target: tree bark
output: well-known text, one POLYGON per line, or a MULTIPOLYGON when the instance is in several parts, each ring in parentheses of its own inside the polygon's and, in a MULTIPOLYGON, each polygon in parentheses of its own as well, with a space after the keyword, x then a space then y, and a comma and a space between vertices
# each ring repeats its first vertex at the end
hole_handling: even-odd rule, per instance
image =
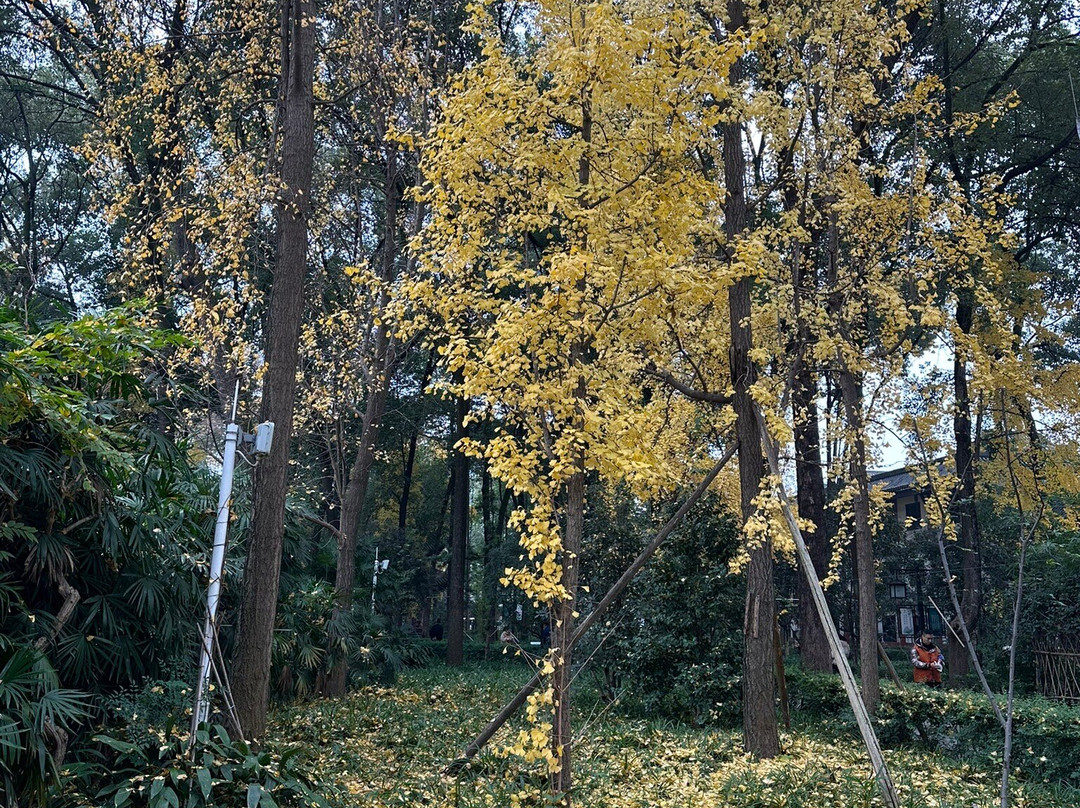
POLYGON ((494 512, 494 499, 493 480, 489 470, 485 463, 482 478, 482 492, 484 527, 483 575, 484 627, 485 660, 489 657, 491 644, 496 640, 497 626, 497 616, 496 612, 499 581, 501 570, 494 567, 493 555, 504 539, 509 512, 511 489, 504 487, 499 498, 498 510, 494 512))
POLYGON ((398 506, 398 530, 400 535, 404 537, 407 529, 408 509, 411 493, 419 433, 419 428, 414 428, 410 436, 408 447, 403 468, 402 488, 398 506))
MULTIPOLYGON (((584 523, 585 473, 579 470, 570 477, 566 486, 566 526, 563 538, 562 573, 562 584, 568 596, 556 605, 553 640, 557 656, 552 681, 555 711, 552 736, 553 750, 559 763, 559 770, 553 774, 551 786, 553 793, 563 795, 561 805, 571 806, 570 794, 572 785, 571 762, 572 732, 570 687, 571 679, 571 654, 575 624, 574 614, 579 576, 579 558, 582 546, 584 523)), ((583 467, 583 457, 578 463, 578 469, 583 467)))
MULTIPOLYGON (((829 562, 829 544, 826 532, 826 497, 822 467, 822 454, 818 416, 818 371, 812 359, 815 336, 811 321, 806 311, 806 303, 813 300, 817 292, 818 274, 816 263, 822 235, 820 226, 811 225, 806 214, 809 201, 802 198, 795 173, 792 149, 781 149, 779 159, 783 181, 783 206, 787 213, 798 211, 799 227, 812 233, 808 243, 793 237, 791 249, 792 306, 795 318, 795 331, 792 347, 792 384, 791 397, 796 474, 796 498, 799 515, 809 523, 804 538, 819 581, 827 577, 829 562)), ((813 596, 805 576, 796 576, 796 595, 798 600, 799 648, 802 665, 809 670, 828 673, 832 668, 826 633, 813 602, 813 596)))
POLYGON ((876 582, 869 502, 869 483, 867 470, 865 428, 862 412, 862 384, 853 371, 840 367, 839 378, 850 438, 850 450, 849 466, 851 479, 856 485, 853 507, 855 543, 855 556, 858 602, 860 681, 863 701, 868 713, 874 713, 880 702, 880 685, 878 673, 876 582))
MULTIPOLYGON (((953 511, 959 524, 957 547, 961 554, 961 575, 962 583, 961 610, 972 640, 977 637, 978 620, 981 610, 981 568, 978 543, 978 528, 975 500, 975 466, 978 460, 973 450, 971 403, 968 387, 966 348, 959 344, 954 347, 954 411, 955 467, 959 482, 959 489, 953 511)), ((974 315, 974 295, 969 285, 958 292, 957 324, 965 335, 971 333, 974 315)), ((970 671, 969 658, 966 654, 952 654, 949 663, 949 680, 966 678, 970 671)))
MULTIPOLYGON (((810 524, 804 536, 819 581, 827 578, 829 563, 829 542, 826 533, 826 497, 822 469, 822 456, 818 418, 816 377, 805 359, 810 340, 809 328, 800 322, 793 378, 792 399, 798 514, 810 524)), ((816 609, 805 576, 798 576, 796 590, 799 602, 800 654, 803 666, 809 670, 829 673, 832 662, 824 629, 816 609)))
MULTIPOLYGON (((420 426, 419 420, 413 427, 410 436, 403 472, 402 492, 399 501, 398 526, 400 534, 404 537, 407 529, 408 508, 410 499, 415 466, 415 462, 420 426)), ((424 372, 419 388, 422 393, 427 389, 435 364, 437 354, 434 350, 429 352, 424 372)))
POLYGON ((314 114, 313 85, 316 5, 314 0, 283 0, 281 7, 282 54, 280 75, 282 118, 281 186, 277 208, 277 258, 266 325, 266 370, 260 417, 275 424, 275 437, 270 454, 261 460, 254 476, 253 516, 244 577, 238 636, 231 680, 241 733, 253 740, 264 734, 268 704, 272 639, 277 605, 297 367, 299 337, 303 310, 303 290, 307 264, 308 226, 314 151, 314 114))
MULTIPOLYGON (((375 333, 373 356, 368 374, 368 392, 360 439, 342 499, 335 579, 335 618, 351 609, 356 570, 355 557, 361 519, 375 457, 375 450, 390 384, 397 364, 397 350, 396 341, 384 320, 380 317, 375 333)), ((397 220, 400 197, 398 182, 397 151, 389 148, 384 182, 385 214, 383 233, 381 279, 387 284, 395 276, 397 257, 397 220)), ((341 658, 334 666, 327 678, 324 696, 341 698, 346 692, 348 673, 347 659, 341 658)), ((377 301, 378 316, 385 311, 388 300, 385 290, 377 301)), ((330 637, 331 645, 338 638, 330 637)))
POLYGON ((456 433, 452 453, 453 475, 453 489, 451 511, 451 550, 448 574, 447 613, 447 642, 446 661, 449 666, 460 666, 463 662, 466 574, 468 545, 470 493, 469 461, 467 455, 458 447, 458 442, 468 436, 468 427, 465 422, 469 409, 469 402, 460 396, 456 403, 456 433))
MULTIPOLYGON (((386 388, 380 383, 370 390, 362 421, 361 436, 341 505, 339 528, 337 536, 337 561, 335 573, 335 593, 336 601, 333 624, 337 624, 339 616, 352 608, 356 571, 356 549, 362 514, 374 459, 378 428, 385 410, 386 388)), ((332 698, 339 698, 345 695, 348 676, 348 659, 341 658, 336 661, 326 678, 323 695, 332 698)), ((341 638, 329 636, 329 643, 333 645, 341 638)))
POLYGON ((483 546, 481 562, 482 576, 482 590, 479 619, 479 627, 484 639, 484 659, 488 658, 493 637, 493 628, 495 612, 494 592, 491 559, 495 532, 492 511, 493 502, 492 491, 492 481, 486 461, 481 466, 481 517, 483 537, 483 546))
MULTIPOLYGON (((775 621, 775 602, 771 538, 767 534, 747 546, 749 557, 746 571, 747 585, 744 619, 743 694, 743 730, 745 750, 762 757, 774 757, 780 752, 775 700, 775 675, 772 625, 775 621)), ((760 435, 750 389, 757 376, 750 356, 753 346, 751 323, 751 278, 743 277, 730 287, 728 300, 731 329, 730 366, 737 437, 742 517, 744 524, 755 514, 754 499, 758 496, 764 474, 760 435)), ((742 141, 742 123, 733 120, 722 127, 725 189, 724 214, 728 261, 734 259, 734 243, 747 226, 748 212, 745 190, 745 158, 742 141)), ((743 0, 728 0, 730 29, 735 32, 746 24, 743 0)), ((731 68, 730 81, 737 86, 743 78, 744 67, 740 58, 731 68)))
MULTIPOLYGON (((554 606, 552 677, 554 711, 551 744, 558 768, 551 775, 550 789, 564 808, 570 808, 572 780, 571 673, 571 652, 574 641, 575 618, 574 614, 579 576, 579 559, 583 542, 585 486, 585 469, 584 449, 579 447, 574 456, 574 471, 566 481, 565 524, 561 557, 562 573, 560 582, 567 595, 554 606)), ((593 126, 592 88, 587 84, 580 93, 582 123, 580 135, 587 148, 579 159, 578 183, 583 200, 587 201, 592 166, 590 150, 593 126)), ((576 410, 573 427, 581 430, 583 423, 582 413, 587 390, 585 378, 581 369, 587 345, 587 336, 583 332, 573 339, 568 356, 570 373, 579 373, 574 395, 576 410)), ((584 294, 586 286, 584 276, 576 284, 579 293, 584 294)), ((582 28, 585 23, 582 9, 582 28)), ((583 247, 587 246, 587 236, 583 247)))

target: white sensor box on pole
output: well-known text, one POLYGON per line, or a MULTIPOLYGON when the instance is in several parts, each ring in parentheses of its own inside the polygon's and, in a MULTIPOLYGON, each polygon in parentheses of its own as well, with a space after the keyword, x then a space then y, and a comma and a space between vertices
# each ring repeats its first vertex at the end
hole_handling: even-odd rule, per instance
POLYGON ((258 425, 255 430, 254 437, 254 453, 260 455, 266 455, 270 453, 271 449, 274 431, 274 422, 265 422, 258 425))

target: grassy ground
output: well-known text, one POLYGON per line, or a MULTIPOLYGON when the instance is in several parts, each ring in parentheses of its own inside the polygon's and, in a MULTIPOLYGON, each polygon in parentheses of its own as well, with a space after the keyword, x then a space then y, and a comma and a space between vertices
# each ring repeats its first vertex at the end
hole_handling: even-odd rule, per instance
MULTIPOLYGON (((514 667, 447 669, 442 666, 406 672, 393 688, 366 688, 341 701, 320 701, 292 707, 276 714, 271 731, 284 744, 299 744, 312 751, 321 783, 345 806, 421 806, 465 808, 544 805, 544 779, 536 768, 486 749, 457 779, 439 773, 529 676, 526 670, 514 667)), ((858 738, 817 725, 812 731, 782 736, 784 755, 772 761, 756 761, 742 753, 739 732, 624 717, 592 700, 586 690, 575 704, 578 739, 573 758, 575 804, 589 808, 797 808, 882 806, 858 738)), ((886 755, 905 808, 980 808, 997 804, 998 772, 916 750, 889 750, 886 755)), ((1080 792, 1016 782, 1011 803, 1019 808, 1063 808, 1080 804, 1080 792)), ((506 743, 512 730, 504 728, 494 741, 506 743)))

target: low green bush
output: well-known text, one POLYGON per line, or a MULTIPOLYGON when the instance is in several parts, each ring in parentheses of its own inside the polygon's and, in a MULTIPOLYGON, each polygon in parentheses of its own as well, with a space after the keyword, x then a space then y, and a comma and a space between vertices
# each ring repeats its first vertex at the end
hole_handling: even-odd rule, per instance
MULTIPOLYGON (((720 498, 705 497, 660 550, 602 622, 583 641, 575 653, 597 673, 598 687, 606 700, 618 702, 624 712, 640 717, 672 719, 698 725, 736 725, 741 711, 742 636, 737 627, 742 623, 743 583, 740 577, 729 574, 729 561, 738 553, 739 531, 720 498)), ((608 590, 652 534, 664 515, 657 513, 648 521, 627 492, 612 500, 602 499, 593 505, 590 526, 603 550, 583 561, 583 574, 594 592, 583 599, 582 613, 596 604, 586 602, 608 590)))
MULTIPOLYGON (((894 748, 906 745, 921 745, 960 759, 981 762, 1000 761, 1003 747, 1003 731, 985 697, 976 692, 909 686, 901 690, 890 684, 883 684, 881 704, 874 718, 876 730, 883 745, 894 748)), ((1080 707, 1066 705, 1038 697, 1023 697, 1014 701, 1013 758, 1021 778, 1080 787, 1080 707)), ((794 668, 788 674, 788 693, 793 716, 803 718, 805 723, 827 721, 855 726, 854 719, 839 676, 813 674, 794 668)))
POLYGON ((123 727, 123 740, 139 745, 148 745, 159 742, 160 727, 185 726, 190 720, 193 703, 193 694, 189 683, 178 679, 160 680, 149 680, 140 687, 123 690, 105 700, 105 725, 111 727, 123 727))
POLYGON ((655 655, 644 652, 637 658, 642 659, 643 670, 651 670, 637 681, 623 673, 622 681, 626 686, 622 688, 619 698, 623 713, 641 717, 667 718, 700 726, 707 724, 730 726, 737 724, 741 713, 741 680, 737 665, 732 664, 725 648, 717 649, 707 659, 674 666, 663 653, 664 644, 660 644, 655 655), (656 666, 652 670, 643 667, 650 662, 656 666))
POLYGON ((789 705, 793 715, 799 714, 818 717, 831 718, 850 712, 848 699, 838 676, 808 672, 795 665, 787 665, 786 677, 789 705))
POLYGON ((298 698, 311 698, 318 694, 321 681, 343 660, 347 661, 351 686, 375 683, 392 684, 403 667, 424 665, 429 655, 419 639, 406 634, 382 616, 372 616, 361 598, 357 598, 350 610, 336 611, 336 596, 332 584, 307 577, 296 580, 293 590, 284 595, 279 603, 272 655, 272 682, 275 697, 282 701, 298 698))
POLYGON ((0 636, 0 800, 1 804, 37 808, 48 804, 48 792, 62 779, 53 759, 66 744, 69 732, 88 713, 85 694, 59 687, 59 679, 47 658, 33 646, 9 643, 0 636))
POLYGON ((276 808, 281 805, 302 808, 328 805, 299 765, 302 747, 293 747, 280 753, 271 749, 254 749, 244 741, 231 739, 223 727, 202 725, 190 747, 187 735, 166 729, 149 743, 134 743, 105 735, 95 736, 93 740, 102 750, 102 764, 83 768, 81 775, 70 782, 65 801, 68 806, 110 805, 120 808, 276 808))

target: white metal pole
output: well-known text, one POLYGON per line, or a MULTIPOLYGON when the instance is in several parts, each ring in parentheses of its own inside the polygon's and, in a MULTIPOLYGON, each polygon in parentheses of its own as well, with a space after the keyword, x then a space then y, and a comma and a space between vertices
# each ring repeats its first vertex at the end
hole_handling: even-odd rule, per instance
POLYGON ((376 603, 376 592, 379 569, 379 549, 376 545, 375 552, 375 559, 373 569, 372 587, 371 606, 372 615, 375 615, 376 603))
MULTIPOLYGON (((220 597, 221 581, 224 564, 227 534, 230 511, 229 507, 233 482, 236 450, 239 438, 239 428, 234 422, 227 425, 222 464, 222 470, 207 598, 207 615, 202 637, 199 675, 196 685, 195 703, 192 719, 192 740, 199 724, 207 720, 209 713, 209 690, 211 667, 211 653, 214 640, 214 623, 220 597)), ((235 420, 235 403, 233 416, 235 420)))

